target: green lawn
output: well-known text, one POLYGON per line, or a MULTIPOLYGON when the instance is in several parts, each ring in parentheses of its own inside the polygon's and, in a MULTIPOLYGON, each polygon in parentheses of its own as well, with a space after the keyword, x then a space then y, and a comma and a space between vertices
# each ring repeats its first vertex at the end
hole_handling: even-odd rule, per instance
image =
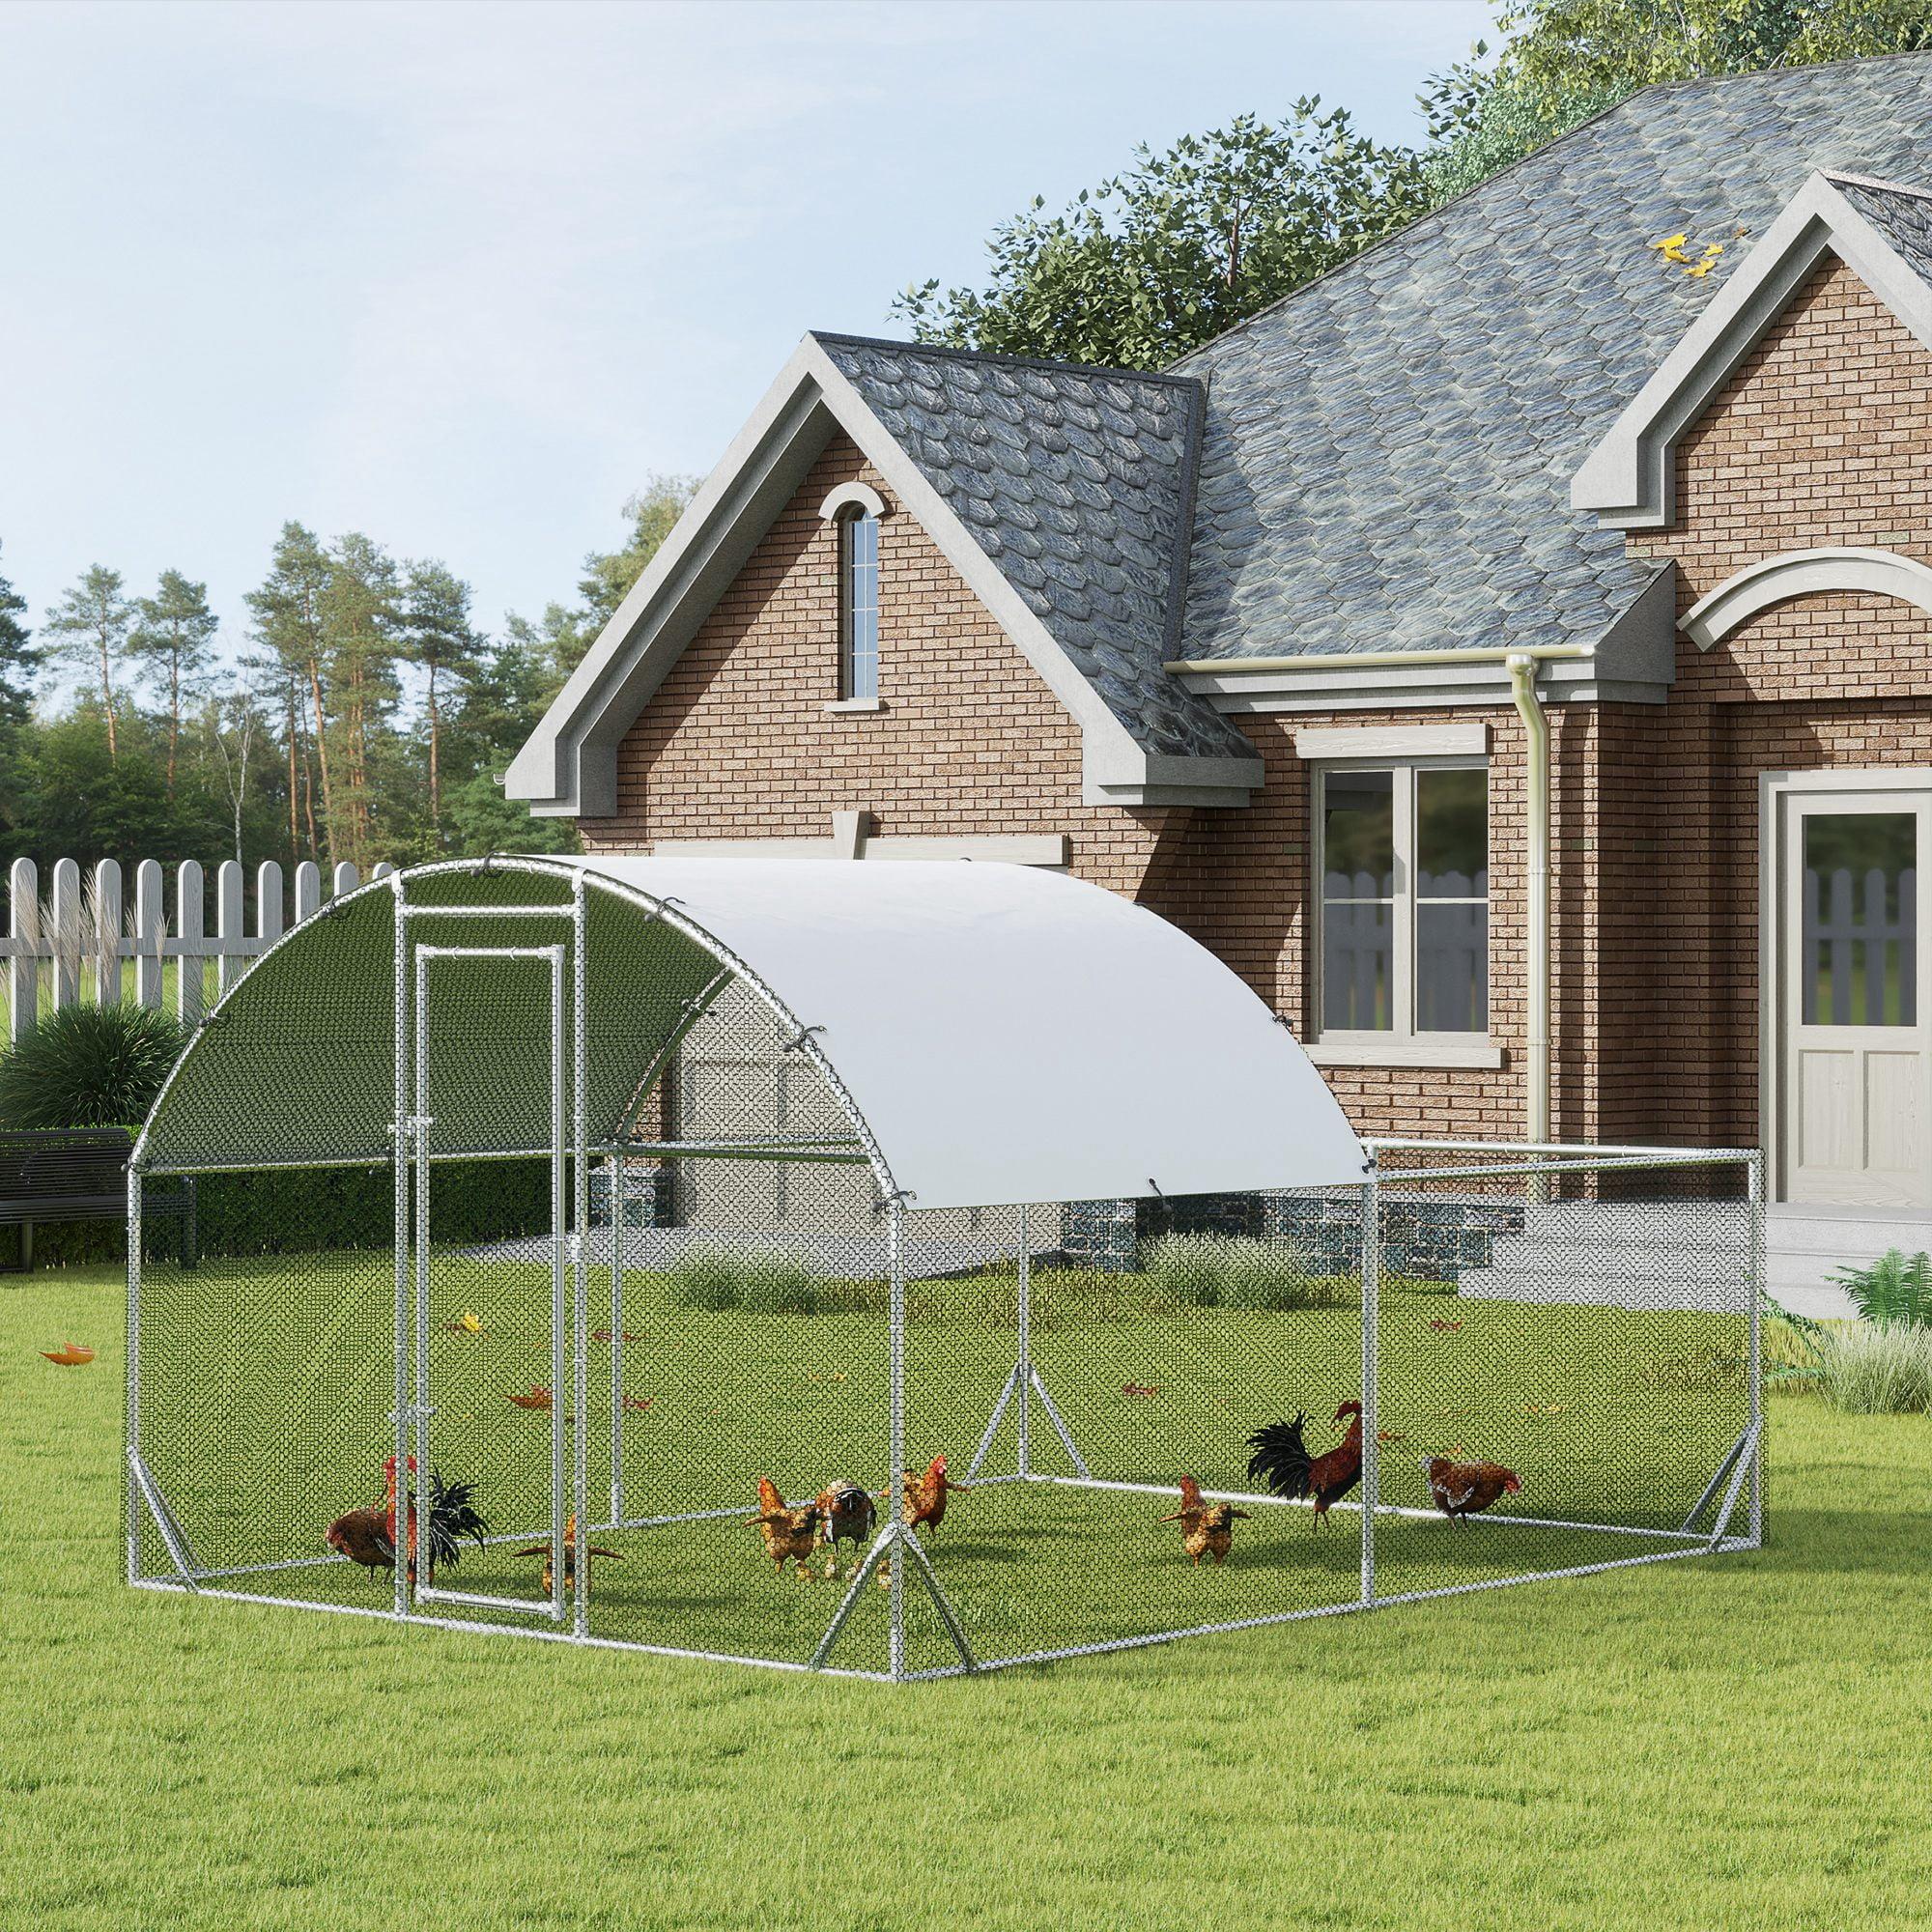
MULTIPOLYGON (((119 1281, 76 1270, 0 1290, 0 1515, 7 1670, 0 1678, 0 1925, 43 1928, 465 1926, 1238 1927, 1897 1926, 1928 1922, 1926 1514, 1932 1426, 1925 1418, 1842 1419, 1799 1397, 1775 1408, 1774 1547, 1758 1554, 1685 1562, 898 1690, 128 1591, 118 1583, 119 1281), (99 1345, 94 1367, 61 1371, 34 1354, 69 1337, 99 1345)), ((1141 1530, 1142 1499, 1085 1519, 998 1520, 1016 1488, 962 1498, 951 1562, 962 1594, 987 1588, 1006 1540, 1050 1544, 1075 1619, 1236 1594, 1353 1555, 1351 1529, 1310 1556, 1303 1519, 1248 1526, 1228 1573, 1196 1577, 1141 1530)), ((1163 1430, 1209 1456, 1255 1402, 1210 1378, 1200 1325, 1110 1328, 1116 1355, 1089 1362, 1085 1407, 1110 1457, 1130 1457, 1173 1399, 1163 1430), (1101 1406, 1129 1379, 1164 1393, 1101 1406)), ((788 1412, 830 1460, 868 1394, 867 1348, 845 1358, 824 1338, 851 1318, 796 1319, 762 1335, 759 1415, 788 1412)), ((1554 1503, 1563 1470, 1615 1440, 1591 1421, 1538 1464, 1538 1432, 1604 1399, 1587 1350, 1530 1389, 1505 1376, 1474 1420, 1525 1466, 1524 1505, 1554 1503)), ((714 1371, 658 1365, 641 1426, 688 1426, 679 1467, 750 1455, 762 1424, 715 1395, 714 1371)), ((995 1329, 939 1323, 914 1336, 914 1381, 949 1393, 948 1449, 1004 1339, 995 1329)), ((1467 1426, 1427 1403, 1490 1372, 1417 1368, 1389 1419, 1407 1434, 1467 1426)), ((1287 1329, 1260 1402, 1346 1368, 1287 1329)), ((754 1548, 720 1618, 825 1590, 758 1575, 754 1548)), ((1418 1363, 1476 1336, 1431 1329, 1418 1296, 1409 1350, 1418 1363)), ((1661 1416, 1665 1406, 1651 1374, 1615 1383, 1626 1411, 1661 1416)), ((528 1342, 501 1335, 476 1398, 493 1395, 528 1342)), ((1696 1407, 1698 1344, 1658 1356, 1696 1407)))

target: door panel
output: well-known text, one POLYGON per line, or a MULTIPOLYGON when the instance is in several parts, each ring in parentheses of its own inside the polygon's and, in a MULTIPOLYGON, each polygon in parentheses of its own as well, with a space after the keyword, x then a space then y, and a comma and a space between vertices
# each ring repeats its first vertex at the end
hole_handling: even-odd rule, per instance
POLYGON ((542 1559, 517 1553, 540 1545, 563 1549, 568 1511, 566 1423, 571 1386, 571 1307, 565 1167, 564 948, 477 949, 420 947, 415 954, 413 1197, 414 1234, 415 1486, 425 1547, 439 1483, 468 1485, 487 1539, 460 1538, 453 1560, 433 1565, 428 1548, 416 1567, 414 1600, 426 1608, 458 1605, 565 1617, 563 1565, 554 1563, 548 1590, 542 1559), (440 1207, 460 1176, 474 1198, 474 1153, 513 1148, 523 1161, 549 1155, 549 1241, 479 1243, 445 1224, 440 1207))
POLYGON ((1932 1081, 1932 1043, 1918 995, 1928 939, 1918 914, 1917 882, 1925 862, 1932 802, 1924 793, 1785 793, 1778 830, 1779 995, 1783 1062, 1779 1145, 1782 1198, 1829 1206, 1932 1207, 1932 1152, 1926 1132, 1927 1084, 1932 1081))

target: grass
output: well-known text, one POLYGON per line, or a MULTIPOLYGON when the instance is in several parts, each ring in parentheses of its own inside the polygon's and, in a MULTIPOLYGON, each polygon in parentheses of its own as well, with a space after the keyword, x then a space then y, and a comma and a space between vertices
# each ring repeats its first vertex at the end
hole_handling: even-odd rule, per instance
MULTIPOLYGON (((1921 1747, 1932 1707, 1918 1619, 1898 1614, 1932 1563, 1932 1425, 1921 1417, 1845 1418, 1811 1401, 1776 1406, 1775 1547, 1748 1556, 1685 1562, 901 1690, 130 1592, 117 1583, 118 1282, 77 1270, 0 1291, 0 1571, 6 1581, 7 1667, 0 1686, 0 1924, 64 1932, 128 1928, 653 1927, 1263 1928, 1897 1927, 1925 1922, 1932 1856, 1921 1747), (56 1370, 33 1353, 71 1336, 101 1349, 92 1369, 56 1370)), ((1158 1384, 1208 1332, 1180 1321, 1157 1337, 1122 1322, 1086 1396, 1110 1455, 1129 1453, 1152 1399, 1096 1400, 1124 1358, 1158 1384)), ((824 1433, 860 1368, 824 1317, 773 1324, 817 1338, 818 1368, 773 1367, 759 1404, 824 1433)), ((648 1423, 687 1403, 728 1443, 704 1374, 661 1363, 648 1423)), ((915 1377, 972 1358, 975 1323, 931 1324, 915 1377)), ((1140 1552, 1097 1535, 1069 1546, 1103 1579, 1128 1575, 1140 1552)), ((960 1498, 962 1543, 982 1536, 968 1510, 1001 1492, 960 1498)), ((1175 1588, 1218 1587, 1177 1569, 1175 1588)), ((1508 1424, 1532 1448, 1535 1419, 1508 1424)))

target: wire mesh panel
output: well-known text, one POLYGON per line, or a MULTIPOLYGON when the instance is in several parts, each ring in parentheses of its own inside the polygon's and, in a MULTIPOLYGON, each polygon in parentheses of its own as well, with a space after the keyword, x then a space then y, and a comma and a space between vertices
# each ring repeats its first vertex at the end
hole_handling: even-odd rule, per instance
MULTIPOLYGON (((1360 1242, 1319 1248, 1252 1199, 1155 1203, 1100 1255, 1092 1252, 1095 1204, 908 1216, 908 1248, 959 1258, 907 1291, 907 1437, 914 1521, 930 1545, 935 1570, 980 1661, 1096 1647, 1351 1603, 1359 1591, 1359 1537, 1347 1518, 1321 1522, 1310 1509, 1273 1496, 1251 1469, 1256 1433, 1312 1410, 1311 1448, 1324 1450, 1345 1432, 1320 1426, 1361 1387, 1360 1242), (975 1264, 980 1244, 1001 1258, 975 1264)), ((958 1664, 945 1632, 928 1617, 908 1626, 909 1663, 916 1669, 958 1664)))
POLYGON ((133 1580, 696 1655, 903 1677, 1055 1657, 1752 1542, 1762 1533, 1757 1343, 1762 1186, 1755 1155, 1384 1142, 1363 1187, 926 1210, 905 1196, 821 1046, 747 966, 695 933, 674 909, 504 867, 443 867, 350 900, 300 949, 270 953, 220 1009, 148 1127, 130 1189, 128 1542, 133 1580), (168 1189, 170 1213, 146 1221, 145 1189, 168 1189))
POLYGON ((1540 1157, 1492 1149, 1401 1145, 1380 1150, 1378 1171, 1380 1278, 1377 1358, 1382 1518, 1376 1533, 1377 1592, 1386 1598, 1705 1548, 1722 1523, 1748 1534, 1754 1499, 1745 1492, 1755 1423, 1758 1204, 1751 1159, 1666 1152, 1540 1157))

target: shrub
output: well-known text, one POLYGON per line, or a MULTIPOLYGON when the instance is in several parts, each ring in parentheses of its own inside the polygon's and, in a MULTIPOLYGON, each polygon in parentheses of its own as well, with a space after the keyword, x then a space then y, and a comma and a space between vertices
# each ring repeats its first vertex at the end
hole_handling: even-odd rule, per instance
POLYGON ((1923 1413, 1932 1408, 1932 1328, 1890 1322, 1861 1322, 1824 1332, 1818 1340, 1820 1391, 1833 1407, 1852 1414, 1923 1413))
POLYGON ((1144 1244, 1143 1264, 1148 1284, 1173 1304, 1253 1310, 1281 1311, 1313 1307, 1322 1300, 1308 1254, 1294 1242, 1198 1233, 1177 1233, 1154 1237, 1144 1244))
POLYGON ((0 1061, 0 1125, 20 1130, 138 1125, 145 1118, 185 1042, 184 1030, 163 1012, 137 1006, 71 1004, 47 1014, 0 1061))
POLYGON ((740 1266, 741 1304, 750 1311, 764 1314, 811 1316, 819 1311, 818 1283, 809 1268, 795 1258, 776 1250, 745 1256, 740 1266))
POLYGON ((711 1312, 724 1312, 740 1305, 741 1288, 735 1258, 721 1249, 694 1243, 685 1249, 668 1270, 673 1299, 682 1306, 711 1312))
POLYGON ((1868 1321, 1908 1324, 1918 1326, 1932 1325, 1932 1257, 1922 1251, 1908 1258, 1901 1249, 1892 1248, 1876 1262, 1864 1266, 1848 1265, 1837 1270, 1829 1278, 1843 1288, 1861 1317, 1868 1321))

